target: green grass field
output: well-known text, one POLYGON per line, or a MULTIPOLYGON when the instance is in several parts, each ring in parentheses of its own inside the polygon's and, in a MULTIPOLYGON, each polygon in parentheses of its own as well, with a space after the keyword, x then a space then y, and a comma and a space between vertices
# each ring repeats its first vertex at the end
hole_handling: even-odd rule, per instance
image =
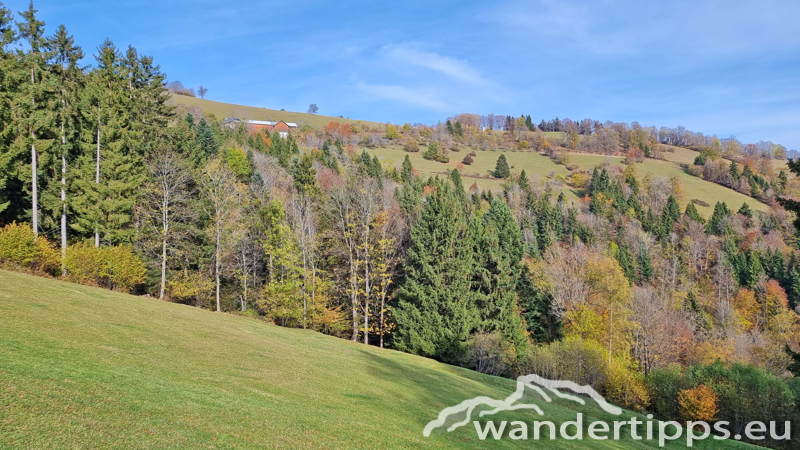
MULTIPOLYGON (((724 186, 709 182, 686 173, 676 161, 663 161, 647 159, 637 165, 637 172, 640 178, 651 172, 655 176, 666 178, 675 173, 681 178, 686 196, 681 203, 683 207, 692 199, 699 199, 706 202, 709 206, 697 206, 698 211, 707 218, 712 214, 714 205, 718 201, 725 201, 730 208, 738 209, 744 201, 756 210, 765 211, 769 209, 767 205, 724 186)), ((462 175, 466 187, 475 182, 481 189, 501 190, 501 182, 489 177, 489 172, 493 170, 500 154, 504 154, 513 170, 519 171, 524 169, 529 176, 548 177, 552 174, 568 177, 570 172, 562 165, 557 164, 546 156, 533 152, 513 151, 483 151, 477 150, 474 164, 464 167, 462 175)), ((446 163, 426 160, 422 157, 422 153, 408 153, 398 146, 368 149, 371 154, 376 155, 382 160, 400 164, 407 153, 414 167, 421 173, 431 175, 452 171, 471 149, 450 153, 450 161, 446 163)), ((583 154, 569 154, 569 162, 590 169, 604 163, 606 157, 601 155, 583 154)), ((576 199, 582 192, 564 184, 564 191, 567 198, 576 199)), ((622 157, 609 157, 613 164, 622 167, 622 157)), ((686 149, 680 149, 688 152, 697 153, 686 149)), ((686 160, 687 155, 681 157, 686 160)))
MULTIPOLYGON (((479 442, 471 425, 449 433, 437 429, 428 439, 421 431, 444 408, 481 394, 502 399, 514 390, 514 381, 485 375, 390 350, 384 350, 308 331, 277 327, 255 319, 223 314, 0 270, 0 448, 42 449, 47 448, 206 448, 223 449, 246 448, 371 449, 422 448, 519 448, 519 443, 506 439, 496 442, 479 442)), ((617 441, 553 441, 547 448, 651 449, 641 441, 617 441)), ((576 418, 572 405, 542 404, 547 419, 557 423, 576 418)), ((712 441, 695 445, 699 448, 746 448, 742 443, 712 441)), ((579 407, 586 420, 609 419, 598 407, 579 407)), ((496 415, 497 420, 534 420, 532 413, 518 412, 496 415)), ((678 440, 672 449, 686 446, 678 440)))
POLYGON ((235 117, 252 120, 266 120, 294 122, 299 125, 306 123, 320 129, 332 120, 341 123, 362 123, 374 127, 382 128, 384 124, 368 121, 363 121, 295 112, 274 110, 263 108, 231 104, 181 95, 173 95, 170 102, 174 105, 184 105, 188 107, 197 106, 206 114, 213 114, 220 120, 229 117, 235 117))

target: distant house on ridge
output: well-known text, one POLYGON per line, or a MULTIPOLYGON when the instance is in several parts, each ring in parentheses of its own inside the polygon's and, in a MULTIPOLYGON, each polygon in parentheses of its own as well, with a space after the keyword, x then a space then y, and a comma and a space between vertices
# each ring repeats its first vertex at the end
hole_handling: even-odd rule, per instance
POLYGON ((297 123, 287 122, 282 120, 278 121, 270 121, 250 120, 235 118, 226 118, 224 121, 225 126, 233 128, 240 123, 246 124, 248 132, 253 133, 266 129, 271 134, 278 133, 280 137, 284 138, 288 137, 290 129, 297 128, 297 123))

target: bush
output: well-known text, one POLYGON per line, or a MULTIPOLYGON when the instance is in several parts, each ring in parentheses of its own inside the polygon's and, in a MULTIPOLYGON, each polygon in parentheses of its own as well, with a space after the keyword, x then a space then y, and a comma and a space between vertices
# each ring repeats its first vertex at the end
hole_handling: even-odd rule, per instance
POLYGON ((66 264, 69 280, 80 284, 104 287, 114 290, 125 292, 130 292, 137 285, 145 281, 146 268, 144 264, 133 252, 132 247, 123 245, 112 247, 98 248, 89 242, 84 242, 68 247, 67 251, 66 264))
POLYGON ((13 222, 0 229, 0 262, 21 268, 29 269, 44 274, 55 275, 60 266, 61 257, 54 244, 43 236, 36 237, 30 225, 13 222))
POLYGON ((144 263, 135 255, 131 247, 126 245, 122 245, 103 249, 108 266, 108 278, 111 289, 126 292, 132 291, 137 285, 141 284, 145 281, 146 267, 144 263))
POLYGON ((416 153, 420 151, 420 149, 417 143, 413 140, 410 140, 410 139, 405 142, 403 147, 406 152, 416 153))
POLYGON ((496 376, 508 374, 514 358, 514 350, 505 347, 501 336, 497 331, 493 333, 476 333, 469 343, 469 349, 470 367, 479 372, 496 376))
POLYGON ((529 142, 526 140, 520 140, 518 144, 519 149, 520 149, 524 150, 529 148, 529 142))
POLYGON ((30 267, 37 259, 37 250, 36 239, 32 229, 29 225, 13 222, 0 229, 0 261, 26 268, 30 267))
POLYGON ((471 165, 474 161, 473 157, 469 155, 466 155, 462 161, 463 164, 467 165, 471 165))

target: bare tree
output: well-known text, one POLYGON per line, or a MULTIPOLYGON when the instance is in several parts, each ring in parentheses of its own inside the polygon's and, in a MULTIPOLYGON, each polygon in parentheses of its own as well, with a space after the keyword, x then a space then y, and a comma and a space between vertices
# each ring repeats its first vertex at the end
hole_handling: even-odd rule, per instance
POLYGON ((207 88, 206 88, 202 85, 200 85, 197 92, 201 99, 205 99, 204 98, 208 90, 207 88))
POLYGON ((315 104, 313 103, 309 105, 307 112, 309 114, 317 114, 318 110, 318 106, 315 104))
POLYGON ((172 150, 161 150, 154 154, 149 160, 147 164, 152 177, 150 182, 145 186, 141 211, 143 212, 145 226, 150 228, 159 238, 161 250, 160 255, 161 275, 159 299, 164 299, 166 284, 167 261, 172 246, 186 235, 175 229, 174 224, 188 222, 192 215, 192 209, 189 205, 192 194, 188 186, 191 179, 191 173, 187 163, 182 157, 172 150))
POLYGON ((220 296, 220 273, 222 269, 222 255, 224 248, 224 240, 238 218, 242 203, 245 199, 244 193, 245 188, 236 178, 235 174, 217 158, 213 158, 203 167, 199 180, 202 195, 207 201, 204 206, 206 213, 211 217, 213 238, 215 243, 214 266, 216 289, 216 296, 217 312, 221 311, 220 296))
POLYGON ((295 235, 302 254, 303 270, 302 296, 303 300, 303 315, 302 320, 303 328, 307 328, 308 300, 309 289, 313 301, 316 294, 316 258, 317 214, 311 197, 303 193, 294 195, 289 205, 289 216, 292 229, 295 235))

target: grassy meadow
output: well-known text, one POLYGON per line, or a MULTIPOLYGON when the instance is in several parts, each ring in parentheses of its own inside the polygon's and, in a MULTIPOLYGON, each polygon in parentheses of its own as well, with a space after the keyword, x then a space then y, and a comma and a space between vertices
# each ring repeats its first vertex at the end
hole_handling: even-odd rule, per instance
POLYGON ((374 122, 349 119, 288 111, 280 111, 263 108, 231 104, 181 95, 172 95, 170 100, 172 105, 183 105, 187 107, 197 106, 206 114, 213 114, 221 120, 227 117, 235 117, 252 120, 264 120, 294 122, 300 125, 305 123, 317 128, 322 128, 331 121, 354 124, 359 123, 366 124, 372 127, 377 127, 381 128, 385 125, 374 122))
MULTIPOLYGON (((686 160, 690 156, 685 152, 698 153, 687 149, 679 149, 683 152, 675 151, 676 159, 663 161, 647 159, 636 165, 638 176, 643 177, 648 173, 660 177, 666 178, 673 174, 680 176, 685 192, 685 198, 680 202, 683 207, 693 199, 699 199, 709 204, 709 206, 696 205, 699 213, 710 218, 716 201, 725 201, 730 208, 738 209, 744 201, 757 210, 766 211, 769 207, 757 200, 728 188, 688 174, 680 167, 681 159, 686 160)), ((548 157, 534 152, 514 151, 486 151, 476 150, 477 155, 472 165, 464 166, 463 175, 465 187, 475 183, 482 189, 501 190, 501 181, 492 178, 489 174, 494 169, 499 154, 505 154, 512 171, 520 171, 524 169, 529 176, 548 177, 552 175, 568 177, 569 173, 565 166, 557 164, 548 157)), ((416 153, 408 153, 398 146, 368 149, 370 153, 376 155, 383 161, 400 164, 407 153, 414 167, 422 174, 442 174, 456 168, 463 158, 472 149, 464 149, 460 152, 450 152, 450 162, 444 163, 426 160, 422 157, 423 151, 416 153)), ((579 153, 569 154, 569 162, 590 169, 605 162, 607 156, 579 153)), ((564 192, 567 198, 577 199, 583 192, 564 184, 564 192)), ((609 157, 612 164, 623 167, 622 157, 609 157)))
MULTIPOLYGON (((359 344, 309 331, 277 327, 252 318, 215 313, 197 308, 0 270, 0 448, 44 449, 77 448, 200 448, 223 449, 256 448, 359 449, 434 448, 519 448, 523 443, 508 440, 480 442, 472 425, 448 433, 439 429, 425 439, 422 428, 444 408, 481 394, 502 399, 514 390, 514 381, 480 374, 419 357, 359 344)), ((617 441, 548 441, 547 448, 635 449, 656 447, 657 443, 627 440, 617 441)), ((542 404, 547 419, 557 423, 575 419, 575 404, 542 404)), ((594 406, 579 407, 586 422, 613 418, 594 406)), ((697 442, 696 448, 751 448, 739 442, 697 442)), ((538 416, 519 411, 499 414, 495 420, 535 420, 538 416)), ((676 441, 670 448, 683 448, 686 441, 676 441)))

